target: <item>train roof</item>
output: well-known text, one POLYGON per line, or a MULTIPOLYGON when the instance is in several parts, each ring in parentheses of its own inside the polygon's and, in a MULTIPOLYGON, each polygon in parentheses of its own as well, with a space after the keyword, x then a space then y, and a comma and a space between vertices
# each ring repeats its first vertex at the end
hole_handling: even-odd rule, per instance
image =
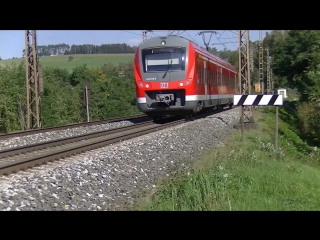
POLYGON ((191 42, 193 45, 194 49, 198 52, 200 52, 204 56, 223 66, 231 70, 236 72, 237 71, 235 67, 229 63, 225 61, 219 57, 203 49, 195 43, 191 42))
MULTIPOLYGON (((191 43, 196 51, 196 52, 200 53, 205 57, 206 57, 211 60, 228 69, 232 71, 237 72, 236 68, 234 66, 215 55, 202 48, 194 42, 188 39, 181 36, 178 36, 171 35, 167 36, 164 37, 168 38, 179 38, 183 41, 186 41, 191 43)), ((157 36, 159 37, 154 37, 149 39, 144 42, 140 43, 140 46, 143 46, 145 42, 146 42, 149 40, 161 39, 163 37, 157 36)))

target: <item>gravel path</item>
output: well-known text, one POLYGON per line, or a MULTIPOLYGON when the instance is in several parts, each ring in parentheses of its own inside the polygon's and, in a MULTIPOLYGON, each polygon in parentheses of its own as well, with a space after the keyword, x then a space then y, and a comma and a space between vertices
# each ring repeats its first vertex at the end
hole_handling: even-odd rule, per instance
POLYGON ((132 125, 139 122, 146 120, 145 118, 137 120, 116 122, 98 125, 86 126, 82 126, 80 127, 54 131, 48 132, 29 135, 21 137, 15 137, 7 139, 0 140, 0 151, 5 149, 32 144, 37 143, 53 140, 74 136, 80 135, 88 133, 121 127, 132 125))
POLYGON ((235 109, 216 114, 206 118, 197 120, 144 136, 75 156, 71 159, 62 160, 27 171, 16 174, 11 179, 0 182, 0 210, 115 210, 120 209, 124 206, 128 207, 135 202, 141 190, 156 188, 154 181, 160 177, 169 176, 171 167, 178 166, 185 170, 189 168, 192 161, 198 158, 202 151, 209 149, 223 141, 226 135, 232 131, 232 125, 239 120, 239 109, 235 109))

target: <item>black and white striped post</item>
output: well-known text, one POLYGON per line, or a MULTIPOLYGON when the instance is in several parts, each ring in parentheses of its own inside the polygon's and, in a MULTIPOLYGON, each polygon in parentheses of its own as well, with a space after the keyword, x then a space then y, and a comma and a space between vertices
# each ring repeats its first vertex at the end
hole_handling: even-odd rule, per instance
MULTIPOLYGON (((271 95, 267 94, 269 95, 234 95, 234 106, 243 106, 241 107, 248 106, 275 106, 276 108, 276 112, 275 141, 275 147, 276 153, 278 150, 278 119, 279 111, 278 107, 283 105, 283 95, 271 95)), ((244 125, 243 120, 242 122, 242 131, 243 133, 244 125)))

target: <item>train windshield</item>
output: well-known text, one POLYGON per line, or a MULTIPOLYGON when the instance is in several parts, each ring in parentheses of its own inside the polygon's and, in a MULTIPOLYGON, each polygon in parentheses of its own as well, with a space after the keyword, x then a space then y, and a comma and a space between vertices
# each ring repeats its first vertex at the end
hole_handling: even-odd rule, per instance
POLYGON ((186 53, 186 48, 180 47, 166 47, 162 48, 144 49, 142 51, 142 60, 143 64, 144 72, 165 72, 169 70, 170 71, 184 71, 185 69, 186 53))

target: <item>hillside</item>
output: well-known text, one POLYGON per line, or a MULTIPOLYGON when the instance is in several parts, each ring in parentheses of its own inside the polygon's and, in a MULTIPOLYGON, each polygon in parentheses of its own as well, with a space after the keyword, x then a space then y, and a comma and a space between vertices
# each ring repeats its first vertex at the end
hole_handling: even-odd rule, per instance
MULTIPOLYGON (((111 63, 117 66, 121 62, 126 63, 134 60, 134 54, 73 54, 75 55, 70 55, 48 56, 40 57, 40 61, 43 67, 55 67, 64 68, 71 72, 75 67, 85 64, 89 67, 94 67, 92 68, 100 67, 105 64, 111 63), (73 56, 73 60, 69 62, 69 56, 73 56)), ((0 66, 5 66, 6 64, 10 64, 14 63, 19 64, 25 59, 23 58, 19 59, 4 60, 0 61, 0 66)))

